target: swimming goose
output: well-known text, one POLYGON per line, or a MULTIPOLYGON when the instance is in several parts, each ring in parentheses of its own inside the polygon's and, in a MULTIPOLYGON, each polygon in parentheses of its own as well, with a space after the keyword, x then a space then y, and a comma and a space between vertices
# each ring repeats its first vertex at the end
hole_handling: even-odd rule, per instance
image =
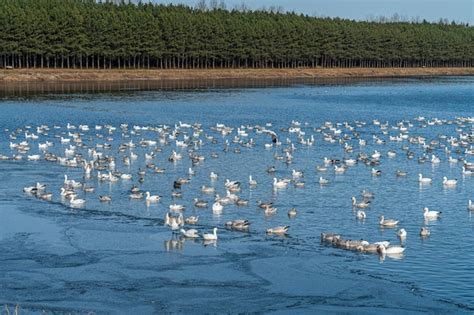
POLYGON ((321 185, 325 185, 329 184, 329 180, 322 177, 320 177, 319 180, 319 184, 321 185))
POLYGON ((225 225, 228 229, 229 228, 237 230, 246 230, 249 228, 250 224, 249 220, 237 219, 235 220, 226 222, 225 225))
POLYGON ((462 173, 463 175, 467 175, 471 176, 469 175, 474 175, 474 171, 466 169, 466 168, 464 165, 462 168, 462 173))
POLYGON ((211 171, 210 175, 209 176, 211 180, 217 180, 218 178, 218 174, 215 173, 211 171))
POLYGON ((432 179, 427 177, 423 177, 423 176, 420 172, 419 177, 419 182, 423 184, 428 184, 432 182, 432 179))
POLYGON ((384 245, 380 245, 379 244, 378 249, 379 254, 383 255, 387 254, 388 255, 398 255, 403 253, 404 252, 406 248, 405 247, 397 246, 393 246, 385 247, 384 245))
POLYGON ((296 217, 297 213, 297 212, 296 208, 291 208, 288 212, 288 216, 289 218, 293 218, 296 217))
POLYGON ((276 188, 286 188, 288 186, 288 182, 287 181, 282 179, 283 180, 278 180, 277 178, 273 178, 273 187, 276 188))
POLYGON ((447 179, 447 177, 443 177, 443 185, 446 186, 456 186, 457 182, 457 180, 455 179, 447 179))
POLYGON ((371 201, 369 200, 364 200, 360 202, 357 202, 356 198, 354 196, 351 198, 352 202, 352 206, 358 208, 366 208, 370 206, 371 201))
POLYGON ((210 194, 214 193, 215 189, 214 187, 206 186, 202 185, 204 186, 201 186, 201 191, 206 194, 210 194))
POLYGON ((424 218, 427 219, 436 219, 440 216, 442 212, 438 211, 430 211, 428 207, 424 207, 423 210, 424 214, 424 218))
POLYGON ((439 164, 440 162, 440 160, 437 156, 433 155, 432 155, 431 159, 431 163, 434 164, 439 164))
POLYGON ((280 235, 287 234, 289 227, 290 226, 278 226, 276 227, 267 229, 266 232, 268 234, 278 234, 280 235))
POLYGON ((199 236, 198 231, 196 229, 192 229, 186 230, 182 229, 180 230, 183 236, 187 238, 198 238, 199 236))
POLYGON ((357 219, 362 220, 364 220, 366 217, 366 213, 364 211, 360 210, 358 210, 356 215, 357 219))
POLYGON ((206 201, 195 198, 194 199, 194 206, 198 208, 206 208, 208 206, 208 202, 206 201))
POLYGON ((70 204, 73 206, 80 206, 84 205, 86 201, 83 199, 75 199, 77 198, 73 195, 70 200, 70 204))
POLYGON ((292 171, 292 175, 294 178, 298 178, 303 177, 303 171, 293 169, 292 171))
POLYGON ((364 190, 361 191, 361 196, 365 199, 373 199, 375 197, 375 193, 369 191, 364 189, 364 190))
POLYGON ((346 169, 347 168, 343 165, 339 167, 336 165, 334 165, 334 169, 336 174, 341 174, 345 173, 346 169))
POLYGON ((150 192, 147 191, 145 194, 146 196, 146 201, 149 202, 158 202, 161 198, 160 196, 156 195, 151 195, 150 192))
POLYGON ((386 227, 391 227, 395 226, 400 222, 397 220, 389 219, 385 219, 383 215, 382 214, 379 218, 379 224, 386 227))
POLYGON ((424 227, 422 227, 420 231, 420 236, 425 237, 430 236, 430 230, 428 228, 424 227))
POLYGON ((215 201, 212 206, 212 211, 215 212, 221 212, 223 209, 223 205, 219 202, 221 201, 215 201))
POLYGON ((185 210, 185 206, 183 205, 176 204, 173 204, 169 205, 169 207, 170 211, 174 211, 177 212, 185 210))
POLYGON ((109 195, 99 195, 99 200, 102 202, 110 202, 112 199, 113 198, 109 195))
POLYGON ((193 225, 198 223, 199 217, 200 216, 191 216, 185 219, 185 223, 188 224, 193 225))
POLYGON ((251 175, 249 175, 249 185, 253 187, 257 185, 257 181, 251 177, 253 176, 251 175))
POLYGON ((212 235, 211 233, 206 233, 202 235, 203 239, 207 241, 214 241, 218 239, 217 232, 218 229, 215 227, 214 226, 213 231, 212 235))
POLYGON ((403 177, 408 175, 409 174, 405 171, 401 170, 397 170, 396 172, 396 176, 399 177, 403 177))
POLYGON ((383 173, 381 172, 383 171, 372 168, 371 173, 373 176, 379 176, 383 173))

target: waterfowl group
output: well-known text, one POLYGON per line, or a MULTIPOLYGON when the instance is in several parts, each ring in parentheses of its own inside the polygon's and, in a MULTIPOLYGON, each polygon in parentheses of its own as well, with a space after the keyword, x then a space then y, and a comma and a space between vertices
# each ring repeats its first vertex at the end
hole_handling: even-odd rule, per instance
MULTIPOLYGON (((469 180, 468 175, 474 174, 474 164, 466 160, 474 153, 472 146, 473 138, 466 128, 474 122, 467 118, 459 117, 453 120, 427 119, 404 120, 392 124, 379 121, 327 122, 315 127, 294 121, 288 126, 277 129, 271 124, 231 127, 220 123, 205 127, 198 123, 190 124, 181 122, 173 126, 162 125, 154 126, 104 125, 75 127, 69 123, 66 127, 56 126, 53 131, 47 126, 39 126, 35 135, 26 127, 9 132, 11 155, 0 155, 0 160, 26 160, 30 163, 57 163, 66 170, 57 177, 63 178, 60 189, 61 202, 75 208, 85 208, 96 190, 95 201, 100 200, 102 207, 113 207, 122 194, 111 191, 124 189, 131 200, 130 208, 145 201, 149 209, 167 210, 164 225, 188 238, 196 238, 200 235, 197 229, 188 229, 183 226, 203 224, 203 228, 210 228, 205 216, 192 215, 184 219, 182 212, 193 211, 208 211, 217 217, 222 216, 223 233, 230 233, 235 230, 250 230, 248 219, 232 219, 248 212, 240 208, 254 204, 256 197, 266 193, 269 201, 257 203, 266 226, 276 221, 281 225, 259 230, 268 234, 287 234, 289 230, 284 220, 294 219, 299 224, 305 224, 308 214, 299 204, 300 196, 290 200, 298 209, 280 204, 279 195, 291 195, 297 187, 316 203, 318 191, 352 196, 352 220, 356 216, 360 223, 383 227, 394 227, 400 224, 399 220, 386 219, 380 213, 379 202, 386 202, 380 197, 374 198, 374 193, 365 189, 356 198, 357 185, 346 186, 347 192, 339 189, 341 182, 349 180, 356 170, 363 169, 365 176, 357 180, 366 184, 381 182, 390 177, 403 185, 416 182, 416 174, 420 184, 438 183, 441 188, 458 187, 458 181, 452 173, 440 174, 440 166, 448 162, 453 171, 463 174, 462 180, 469 180), (312 170, 303 168, 298 164, 302 147, 318 146, 319 142, 342 149, 341 154, 321 159, 314 158, 312 170), (228 174, 211 161, 221 161, 224 154, 240 154, 242 162, 238 174, 223 180, 228 174), (455 136, 442 135, 430 140, 421 133, 416 134, 415 124, 420 128, 442 124, 457 126, 455 136), (433 171, 425 178, 426 169, 415 172, 384 167, 401 159, 421 164, 426 163, 433 171), (245 164, 244 153, 258 147, 262 149, 262 169, 258 170, 245 164), (162 186, 147 186, 148 177, 174 175, 173 181, 162 186), (106 194, 97 186, 110 185, 106 194), (372 128, 368 137, 361 130, 367 127, 372 128), (204 171, 200 166, 206 163, 212 166, 204 171), (319 191, 310 190, 315 184, 319 191), (212 149, 201 150, 206 146, 212 149)), ((389 255, 402 250, 385 244, 367 243, 333 237, 340 246, 367 252, 376 252, 389 255)), ((23 188, 25 194, 46 201, 54 200, 55 192, 47 192, 44 183, 23 188)), ((439 218, 441 212, 424 209, 423 217, 428 220, 439 218)), ((212 233, 202 234, 202 239, 217 239, 216 229, 212 233)), ((408 232, 402 227, 395 236, 405 239, 408 232)), ((436 185, 420 185, 419 189, 434 189, 436 185)), ((426 236, 427 228, 423 227, 419 235, 426 236)), ((474 212, 474 206, 470 200, 467 208, 474 212)), ((458 188, 444 190, 455 192, 458 188)))

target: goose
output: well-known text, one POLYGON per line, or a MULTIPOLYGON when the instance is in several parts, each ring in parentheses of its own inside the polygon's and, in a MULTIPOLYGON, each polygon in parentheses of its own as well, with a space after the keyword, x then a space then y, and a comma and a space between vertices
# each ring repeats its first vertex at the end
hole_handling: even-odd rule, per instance
POLYGON ((419 182, 423 184, 428 184, 432 182, 432 179, 427 177, 422 177, 424 176, 420 173, 419 175, 418 173, 419 178, 419 182))
POLYGON ((211 180, 217 180, 218 178, 218 174, 215 173, 211 171, 210 175, 209 176, 211 180))
POLYGON ((322 177, 320 177, 319 180, 319 184, 321 185, 325 185, 329 184, 329 180, 322 177))
POLYGON ((184 225, 184 222, 182 214, 180 213, 178 217, 173 217, 168 211, 165 216, 165 220, 164 224, 170 227, 172 231, 176 231, 181 228, 180 227, 184 225))
POLYGON ((237 219, 235 220, 229 221, 225 223, 225 226, 228 228, 239 230, 246 230, 249 228, 250 224, 251 223, 247 220, 241 219, 237 219))
POLYGON ((364 199, 373 199, 375 197, 375 193, 369 191, 364 189, 364 190, 361 191, 361 194, 364 199))
POLYGON ((99 195, 99 200, 102 202, 110 202, 112 199, 113 198, 109 195, 99 195))
POLYGON ((403 240, 404 239, 406 239, 407 235, 407 233, 405 229, 403 228, 401 228, 397 233, 398 237, 403 240))
POLYGON ((36 161, 40 160, 41 156, 39 155, 28 155, 27 158, 27 160, 32 161, 36 161))
POLYGON ((474 205, 471 199, 470 201, 469 199, 468 204, 468 210, 473 211, 474 211, 474 205))
POLYGON ((206 186, 201 186, 201 191, 206 194, 209 194, 214 193, 215 189, 214 187, 206 186))
POLYGON ((442 212, 438 211, 430 211, 428 207, 424 207, 423 210, 424 214, 424 218, 427 219, 436 219, 440 216, 442 212))
POLYGON ((121 174, 120 178, 123 180, 130 180, 132 179, 132 175, 130 174, 121 174))
POLYGON ((174 211, 177 212, 185 210, 185 206, 183 205, 176 204, 173 204, 169 205, 169 207, 170 211, 174 211))
POLYGON ((463 175, 467 175, 471 176, 469 175, 474 175, 474 171, 466 169, 466 168, 464 165, 462 168, 462 173, 463 175))
POLYGON ((382 214, 379 218, 379 224, 386 227, 391 227, 395 226, 400 222, 397 220, 389 219, 385 219, 383 215, 382 214))
POLYGON ((269 207, 265 208, 264 209, 264 213, 267 217, 268 216, 272 215, 276 213, 278 209, 272 206, 269 207))
POLYGON ((203 200, 199 200, 198 198, 194 198, 193 203, 195 207, 200 208, 206 208, 208 206, 208 202, 203 200))
POLYGON ((287 234, 289 227, 290 226, 276 226, 278 227, 268 228, 266 231, 267 234, 277 234, 282 235, 287 234))
POLYGON ((341 166, 339 167, 336 165, 334 165, 334 169, 336 174, 341 174, 345 173, 346 169, 346 167, 345 166, 341 166))
POLYGON ((294 178, 298 178, 303 177, 303 171, 293 169, 292 171, 292 175, 294 178))
POLYGON ((273 187, 276 188, 286 188, 288 186, 288 182, 284 180, 278 180, 277 178, 273 178, 273 187))
POLYGON ((403 177, 408 175, 409 174, 405 171, 401 170, 397 170, 396 172, 396 176, 399 177, 403 177))
POLYGON ((430 232, 431 233, 429 229, 425 227, 422 227, 420 231, 420 236, 425 237, 430 236, 430 232))
POLYGON ((356 215, 357 219, 362 220, 364 220, 366 217, 366 213, 364 211, 360 210, 358 210, 356 215))
POLYGON ((185 219, 185 223, 188 224, 193 225, 198 223, 199 217, 200 216, 191 216, 185 219))
POLYGON ((75 199, 77 198, 73 195, 72 195, 70 200, 70 204, 73 206, 80 206, 84 205, 86 201, 83 199, 75 199))
POLYGON ((446 175, 444 178, 443 176, 443 185, 446 186, 456 186, 457 182, 457 180, 455 179, 447 179, 446 175))
POLYGON ((142 199, 144 196, 142 192, 132 192, 129 196, 130 199, 136 199, 134 200, 142 199))
POLYGON ((256 186, 257 186, 257 181, 251 177, 253 176, 251 175, 249 175, 249 185, 253 187, 256 186))
POLYGON ((374 242, 374 245, 382 245, 386 247, 389 247, 390 245, 390 241, 377 241, 379 242, 374 242))
POLYGON ((150 192, 147 191, 145 194, 146 196, 146 201, 149 202, 158 202, 161 198, 160 196, 156 195, 150 195, 150 192))
POLYGON ((431 159, 431 163, 434 164, 439 164, 440 162, 440 160, 437 156, 433 155, 432 155, 431 159))
POLYGON ((316 171, 321 172, 325 172, 327 171, 327 167, 318 165, 316 167, 316 171))
POLYGON ((360 202, 357 202, 356 198, 354 196, 351 198, 352 202, 352 206, 358 208, 366 208, 370 206, 371 201, 369 200, 364 200, 360 202))
POLYGON ((187 238, 197 238, 199 237, 198 230, 194 229, 190 229, 186 230, 184 229, 182 229, 180 230, 183 236, 187 238))
POLYGON ((372 168, 371 173, 373 176, 379 176, 383 173, 381 172, 383 171, 372 168))
POLYGON ((297 213, 297 212, 296 208, 291 208, 288 212, 288 216, 289 218, 293 218, 296 217, 297 213))
POLYGON ((215 212, 221 212, 223 209, 223 205, 219 202, 221 201, 217 201, 213 203, 212 207, 212 211, 215 212))
POLYGON ((321 241, 329 242, 333 242, 334 240, 342 238, 340 234, 330 233, 328 233, 322 232, 321 235, 321 241))
POLYGON ((235 204, 238 206, 244 206, 248 205, 249 200, 248 202, 248 200, 239 198, 239 200, 238 198, 236 202, 235 200, 235 204))
POLYGON ((387 254, 388 255, 398 255, 402 254, 405 250, 406 249, 405 247, 397 246, 392 246, 386 247, 383 245, 378 245, 378 250, 379 254, 383 255, 387 254))
POLYGON ((218 239, 217 232, 218 230, 215 226, 213 229, 213 233, 206 233, 202 235, 203 239, 206 241, 214 241, 218 239))

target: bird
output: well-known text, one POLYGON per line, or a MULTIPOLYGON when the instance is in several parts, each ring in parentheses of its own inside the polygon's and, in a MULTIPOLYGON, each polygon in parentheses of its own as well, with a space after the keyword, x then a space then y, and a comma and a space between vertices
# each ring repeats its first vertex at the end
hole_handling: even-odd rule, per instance
POLYGON ((253 176, 251 175, 249 175, 249 185, 252 186, 252 187, 257 185, 257 181, 251 177, 253 176))
POLYGON ((470 201, 469 199, 468 204, 468 210, 473 211, 474 211, 474 205, 471 199, 470 201))
POLYGON ((446 186, 456 186, 457 182, 457 180, 455 179, 449 179, 445 176, 444 178, 443 176, 443 185, 446 186))
POLYGON ((77 198, 73 195, 70 200, 70 204, 73 206, 80 206, 84 205, 86 201, 84 200, 86 199, 75 199, 77 198))
POLYGON ((278 227, 268 228, 266 231, 267 234, 278 234, 280 235, 287 234, 289 227, 290 226, 276 226, 278 227))
POLYGON ((160 196, 156 195, 151 195, 150 192, 147 191, 145 194, 146 196, 146 201, 149 202, 158 202, 161 198, 160 196))
POLYGON ((417 175, 419 175, 419 182, 423 184, 428 184, 432 182, 432 179, 431 178, 423 177, 423 176, 421 173, 417 175))
POLYGON ((185 223, 188 224, 192 225, 197 224, 199 220, 199 216, 191 216, 185 219, 185 223))
POLYGON ((404 253, 405 249, 406 249, 405 247, 397 246, 392 246, 386 247, 383 245, 378 245, 377 251, 382 255, 388 254, 389 255, 398 255, 404 253))
POLYGON ((364 200, 360 202, 357 202, 356 198, 354 196, 351 198, 352 202, 352 206, 358 208, 366 208, 370 206, 370 200, 364 200))
POLYGON ((427 219, 436 219, 440 216, 442 212, 438 211, 430 211, 428 207, 424 207, 423 210, 424 214, 424 218, 427 219))
POLYGON ((420 236, 425 237, 430 236, 430 232, 431 233, 429 229, 425 227, 422 227, 420 231, 420 236))
POLYGON ((297 212, 296 208, 291 208, 288 212, 288 216, 289 218, 293 218, 296 217, 297 213, 297 212))
POLYGON ((221 212, 223 209, 223 205, 219 202, 221 201, 215 201, 212 206, 212 211, 215 212, 221 212))
POLYGON ((206 233, 202 235, 203 239, 206 241, 214 241, 218 239, 217 232, 218 230, 215 226, 213 229, 213 233, 206 233))
POLYGON ((397 220, 389 219, 385 219, 383 215, 382 214, 379 218, 379 224, 386 227, 391 227, 395 226, 400 222, 397 220))
POLYGON ((364 211, 360 210, 358 210, 356 215, 357 219, 362 220, 366 218, 366 213, 364 211))
POLYGON ((184 237, 189 238, 198 238, 201 236, 198 234, 198 230, 194 229, 190 229, 186 230, 185 229, 181 229, 180 231, 184 237))

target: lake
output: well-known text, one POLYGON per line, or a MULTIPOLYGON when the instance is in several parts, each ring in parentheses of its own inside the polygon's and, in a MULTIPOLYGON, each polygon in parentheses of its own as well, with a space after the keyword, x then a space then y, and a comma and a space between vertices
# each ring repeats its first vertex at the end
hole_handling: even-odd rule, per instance
MULTIPOLYGON (((453 158, 474 162, 474 157, 464 153, 465 148, 448 145, 449 138, 472 133, 474 123, 455 119, 474 116, 474 77, 441 77, 356 81, 251 83, 247 84, 135 85, 48 89, 35 87, 32 92, 14 88, 2 93, 0 104, 0 154, 10 157, 18 153, 9 144, 25 141, 25 132, 37 134, 37 126, 50 126, 37 140, 27 139, 32 149, 19 160, 0 160, 0 305, 19 305, 30 313, 50 312, 101 313, 238 313, 254 312, 277 313, 379 313, 383 311, 391 313, 469 313, 474 311, 474 217, 467 207, 468 199, 474 199, 474 177, 461 174, 462 161, 449 163, 447 149, 453 158), (55 143, 46 150, 61 157, 69 146, 58 140, 80 130, 66 128, 68 123, 77 127, 87 124, 91 130, 80 131, 84 146, 74 151, 90 161, 88 149, 104 143, 111 144, 111 148, 95 148, 105 155, 116 157, 116 170, 133 176, 133 180, 98 181, 96 171, 91 178, 84 178, 84 169, 65 166, 43 160, 27 161, 26 155, 42 154, 37 145, 46 141, 55 143), (386 257, 339 248, 321 242, 320 232, 340 233, 344 238, 401 243, 396 233, 401 227, 407 231, 404 256, 386 257), (211 244, 183 238, 162 224, 170 204, 185 205, 184 216, 199 215, 199 223, 192 227, 204 234, 218 226, 218 241, 211 244), (247 206, 226 205, 221 213, 195 207, 192 199, 197 198, 213 203, 214 195, 201 192, 202 185, 214 187, 217 194, 226 196, 225 179, 241 181, 240 198, 250 201, 247 206), (180 123, 202 123, 197 142, 181 148, 165 131, 166 143, 160 143, 158 134, 165 124, 172 129, 180 123), (315 171, 325 157, 336 159, 356 158, 362 151, 370 155, 376 150, 381 153, 380 165, 368 166, 361 162, 336 175, 331 164, 325 172, 315 171), (76 191, 87 203, 77 209, 59 195, 65 173, 70 178, 95 188, 95 192, 76 191), (358 220, 351 204, 352 195, 359 199, 362 188, 375 193, 364 220, 358 220), (272 178, 292 178, 292 169, 304 171, 302 188, 290 183, 286 189, 273 189, 272 178), (427 145, 434 140, 428 152, 421 144, 389 140, 402 132, 396 125, 403 120, 407 135, 425 137, 427 145), (44 201, 24 193, 22 188, 44 182, 53 196, 51 201, 44 201), (135 184, 142 190, 162 197, 158 203, 147 204, 144 200, 129 200, 130 187, 135 184), (249 232, 225 229, 225 222, 241 218, 251 221, 249 232), (258 200, 271 201, 278 210, 274 215, 265 215, 257 205, 258 200), (264 147, 272 141, 268 134, 257 132, 257 126, 277 132, 281 146, 264 147), (190 181, 181 188, 182 198, 171 196, 174 180, 190 177, 190 181), (396 228, 380 228, 378 217, 383 215, 400 221, 396 228), (290 225, 287 236, 265 234, 266 229, 282 225, 290 225), (423 207, 443 212, 438 220, 424 221, 423 207), (298 144, 297 133, 287 131, 292 126, 298 128, 302 139, 314 138, 314 145, 298 144), (194 166, 187 154, 192 150, 206 159, 194 166), (286 162, 283 150, 291 147, 290 142, 294 144, 292 164, 286 162), (217 123, 234 128, 227 137, 215 129, 217 123), (173 149, 182 154, 184 159, 172 163, 167 159, 173 149), (459 180, 454 188, 442 185, 443 176, 459 180), (419 185, 418 173, 433 179, 431 185, 419 185), (427 239, 419 236, 420 227, 429 227, 431 234, 427 239), (128 165, 121 160, 132 152, 139 156, 128 165), (141 139, 158 141, 157 146, 139 146, 141 139), (165 173, 156 173, 145 166, 151 161, 165 173), (233 141, 239 126, 249 134, 233 141), (119 145, 131 141, 137 145, 118 152, 119 145), (99 202, 98 195, 111 195, 111 203, 99 202), (248 185, 249 174, 258 181, 256 188, 248 185), (294 206, 298 215, 290 219, 286 213, 294 206), (138 181, 138 170, 147 170, 142 183, 138 181), (432 153, 440 158, 440 164, 430 163, 432 153), (144 155, 154 150, 156 156, 149 162, 144 155), (319 185, 319 177, 329 179, 329 185, 319 185), (396 170, 405 170, 408 176, 396 177, 396 170), (368 143, 361 147, 353 132, 368 143), (343 142, 354 147, 352 152, 345 152, 343 142), (372 176, 371 168, 381 170, 381 176, 372 176), (208 177, 212 171, 220 175, 216 181, 208 177), (408 160, 404 145, 415 155, 408 160), (273 175, 266 171, 271 165, 277 169, 273 175), (390 149, 397 154, 391 158, 386 155, 390 149), (425 154, 429 159, 425 162, 418 159, 425 154), (323 140, 327 133, 334 142, 323 140), (386 133, 380 126, 388 122, 386 133), (120 129, 121 124, 128 124, 128 129, 120 129), (190 166, 196 174, 187 174, 190 166)), ((183 126, 175 138, 180 141, 193 134, 192 129, 183 126)))

